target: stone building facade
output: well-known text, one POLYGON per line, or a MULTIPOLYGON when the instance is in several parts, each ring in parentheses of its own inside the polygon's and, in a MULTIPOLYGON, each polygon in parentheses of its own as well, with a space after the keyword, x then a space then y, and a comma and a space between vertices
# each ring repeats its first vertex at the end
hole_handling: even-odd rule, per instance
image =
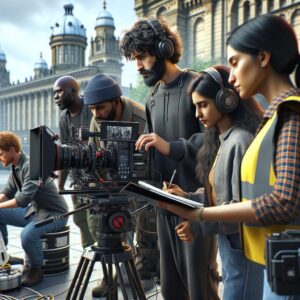
POLYGON ((98 73, 104 73, 112 77, 121 84, 122 68, 121 56, 119 52, 119 42, 114 33, 115 29, 114 20, 111 14, 106 10, 106 1, 103 1, 103 8, 97 16, 95 24, 95 37, 91 37, 91 52, 89 58, 88 64, 85 63, 85 54, 87 43, 86 30, 84 26, 73 14, 74 5, 68 1, 64 6, 64 14, 51 28, 50 44, 52 60, 50 69, 41 54, 34 66, 34 76, 21 83, 11 84, 9 78, 9 73, 6 69, 6 64, 7 58, 4 52, 0 48, 0 130, 8 130, 13 131, 21 137, 24 149, 28 151, 29 145, 29 130, 40 125, 46 125, 57 134, 58 130, 58 120, 60 112, 56 106, 53 97, 53 83, 61 76, 66 75, 70 75, 78 79, 81 87, 81 91, 83 91, 89 79, 94 75, 98 73))
POLYGON ((228 35, 233 29, 247 20, 261 14, 271 13, 284 17, 295 29, 300 44, 300 0, 212 0, 162 0, 158 1, 152 0, 135 0, 135 9, 138 17, 161 16, 167 19, 173 29, 178 30, 182 38, 184 48, 184 52, 181 64, 185 66, 191 66, 197 58, 203 61, 211 61, 226 62, 226 40, 228 35))
MULTIPOLYGON (((106 8, 106 1, 104 0, 102 9, 96 18, 95 27, 95 36, 91 38, 88 65, 85 61, 85 53, 87 45, 86 27, 73 15, 74 6, 69 2, 64 5, 64 14, 51 28, 50 46, 52 59, 50 69, 41 54, 34 66, 34 77, 11 85, 6 67, 7 57, 0 47, 0 130, 11 130, 21 136, 25 150, 29 148, 29 129, 45 124, 57 133, 58 118, 60 113, 53 100, 53 85, 57 78, 63 75, 71 75, 78 79, 83 91, 90 77, 100 72, 111 76, 121 84, 122 68, 121 58, 118 47, 118 39, 114 36, 115 27, 113 18, 106 8)), ((249 19, 261 14, 271 13, 283 16, 295 29, 300 44, 300 0, 294 0, 195 0, 135 0, 135 7, 137 18, 151 16, 162 16, 168 19, 173 29, 178 30, 182 38, 184 47, 184 53, 180 64, 188 68, 197 60, 226 62, 226 39, 229 33, 238 25, 249 19)))

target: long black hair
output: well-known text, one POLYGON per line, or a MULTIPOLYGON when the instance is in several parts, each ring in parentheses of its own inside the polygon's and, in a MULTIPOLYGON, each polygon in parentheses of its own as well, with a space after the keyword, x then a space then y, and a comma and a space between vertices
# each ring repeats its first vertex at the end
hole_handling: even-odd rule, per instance
MULTIPOLYGON (((220 145, 219 137, 220 133, 218 127, 214 126, 205 130, 204 141, 197 154, 197 159, 196 174, 200 181, 204 182, 214 160, 220 145)), ((229 113, 228 115, 233 125, 235 125, 254 134, 262 119, 263 110, 254 99, 241 100, 239 97, 239 102, 237 107, 234 111, 229 113)), ((189 88, 189 93, 191 94, 195 92, 211 99, 215 100, 217 94, 221 88, 220 84, 215 81, 207 72, 200 72, 198 76, 192 82, 189 88)), ((218 71, 223 81, 223 87, 233 89, 233 86, 228 83, 229 73, 229 69, 225 66, 221 65, 217 65, 212 68, 218 71)))
POLYGON ((297 65, 297 69, 295 79, 297 87, 300 87, 300 58, 298 44, 296 34, 294 30, 282 17, 268 14, 266 15, 262 15, 250 20, 234 29, 227 40, 227 44, 237 51, 249 54, 255 57, 258 55, 259 51, 266 51, 270 53, 270 63, 274 70, 280 74, 291 74, 297 65))

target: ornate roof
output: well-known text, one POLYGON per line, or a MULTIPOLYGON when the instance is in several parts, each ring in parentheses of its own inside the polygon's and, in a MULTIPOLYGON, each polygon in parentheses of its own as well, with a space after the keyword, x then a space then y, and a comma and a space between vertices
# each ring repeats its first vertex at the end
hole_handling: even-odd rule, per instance
POLYGON ((106 9, 106 1, 104 0, 103 3, 103 9, 98 15, 96 21, 95 27, 103 26, 106 27, 111 27, 115 28, 114 20, 111 14, 106 9))
POLYGON ((76 35, 84 37, 86 37, 86 29, 82 23, 73 15, 73 10, 74 6, 69 0, 64 6, 65 12, 64 16, 51 27, 52 31, 52 35, 76 35))
POLYGON ((47 62, 43 59, 42 54, 42 53, 40 53, 40 57, 36 63, 35 62, 34 69, 48 69, 48 67, 47 62))

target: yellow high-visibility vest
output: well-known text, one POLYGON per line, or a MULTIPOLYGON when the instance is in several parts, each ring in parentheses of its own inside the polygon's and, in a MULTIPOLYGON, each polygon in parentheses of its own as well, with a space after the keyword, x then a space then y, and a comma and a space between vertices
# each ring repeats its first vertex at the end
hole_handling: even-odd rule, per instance
MULTIPOLYGON (((274 142, 276 128, 278 117, 277 111, 275 111, 272 117, 264 125, 247 150, 243 158, 241 166, 241 197, 242 201, 248 201, 267 193, 272 193, 276 179, 276 176, 274 170, 275 140, 274 142)), ((300 229, 300 216, 298 221, 289 224, 281 225, 263 226, 255 224, 250 224, 242 223, 241 230, 242 243, 245 256, 252 261, 260 264, 265 265, 265 240, 267 235, 276 232, 281 232, 287 229, 300 229)), ((298 111, 300 107, 295 102, 300 102, 300 97, 296 96, 292 96, 284 99, 284 104, 298 111)))

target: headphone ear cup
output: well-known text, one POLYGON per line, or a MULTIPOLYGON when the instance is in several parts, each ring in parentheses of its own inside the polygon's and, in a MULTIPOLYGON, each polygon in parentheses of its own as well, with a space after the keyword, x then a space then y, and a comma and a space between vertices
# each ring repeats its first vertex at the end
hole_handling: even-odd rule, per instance
POLYGON ((174 47, 172 42, 168 39, 160 41, 157 44, 157 48, 158 56, 163 59, 167 59, 171 57, 174 53, 174 47))
POLYGON ((226 114, 230 113, 236 109, 238 105, 239 101, 238 95, 232 90, 227 88, 223 88, 225 89, 220 89, 216 96, 216 106, 218 110, 222 113, 226 114))

